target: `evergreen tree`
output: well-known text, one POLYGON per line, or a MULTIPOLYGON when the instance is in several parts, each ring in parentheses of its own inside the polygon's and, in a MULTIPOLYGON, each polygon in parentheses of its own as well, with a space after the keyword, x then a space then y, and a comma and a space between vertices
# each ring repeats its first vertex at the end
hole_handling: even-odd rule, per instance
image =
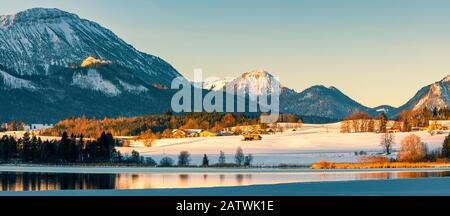
POLYGON ((436 119, 439 115, 439 111, 437 107, 434 107, 432 113, 433 120, 434 119, 436 119))
POLYGON ((78 158, 77 153, 78 153, 77 150, 76 136, 73 134, 71 134, 71 136, 67 150, 67 158, 66 158, 68 162, 72 163, 76 162, 77 156, 78 158))
POLYGON ((8 162, 8 137, 5 135, 1 138, 0 143, 0 162, 8 162))
POLYGON ((202 162, 202 166, 206 167, 209 166, 209 160, 206 154, 204 154, 202 162))
POLYGON ((31 140, 30 135, 27 131, 23 136, 20 141, 20 147, 21 145, 20 152, 20 158, 21 158, 23 162, 28 162, 32 161, 32 144, 31 140))
POLYGON ((84 138, 83 134, 80 134, 79 141, 77 146, 77 150, 78 156, 77 161, 82 162, 86 161, 85 160, 84 148, 85 148, 84 138))
POLYGON ((68 136, 67 132, 63 132, 61 139, 58 146, 58 156, 59 160, 63 162, 63 163, 68 161, 69 156, 68 151, 69 153, 69 146, 71 141, 68 136))
POLYGON ((251 154, 247 155, 249 156, 245 156, 244 162, 244 166, 250 166, 253 160, 253 155, 251 154))
POLYGON ((34 134, 31 139, 30 159, 30 161, 34 162, 38 162, 39 158, 39 148, 41 144, 40 139, 40 138, 38 139, 34 134))
POLYGON ((10 136, 9 135, 8 142, 8 161, 19 159, 19 154, 18 143, 16 139, 14 137, 10 136))
POLYGON ((376 119, 380 121, 379 126, 380 124, 380 127, 379 132, 384 133, 386 132, 387 122, 388 118, 384 112, 381 113, 381 114, 376 117, 376 119))
POLYGON ((450 158, 450 133, 445 139, 443 143, 442 152, 442 156, 446 158, 450 158))
POLYGON ((98 155, 100 160, 104 161, 102 162, 110 161, 112 155, 112 151, 115 143, 112 134, 103 132, 99 139, 98 138, 99 155, 98 155))

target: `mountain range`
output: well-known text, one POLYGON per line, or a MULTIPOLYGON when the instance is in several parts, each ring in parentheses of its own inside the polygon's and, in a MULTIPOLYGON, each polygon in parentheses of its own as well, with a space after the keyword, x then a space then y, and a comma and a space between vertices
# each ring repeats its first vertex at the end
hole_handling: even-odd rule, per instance
MULTIPOLYGON (((56 9, 34 8, 12 15, 0 16, 0 123, 12 120, 21 120, 31 123, 53 123, 68 117, 84 115, 97 118, 124 116, 125 117, 161 113, 170 109, 171 97, 176 91, 169 89, 172 79, 183 76, 168 63, 161 58, 141 52, 121 39, 111 31, 94 22, 81 18, 74 14, 56 9)), ((298 92, 284 86, 268 72, 263 70, 257 70, 244 73, 232 80, 221 80, 196 84, 205 91, 216 91, 224 89, 245 90, 250 95, 258 96, 264 92, 273 93, 272 84, 276 83, 281 86, 280 103, 280 112, 338 120, 356 111, 363 111, 373 115, 384 112, 393 117, 403 110, 408 109, 447 107, 450 102, 449 82, 450 76, 423 88, 410 100, 404 105, 397 108, 386 105, 373 108, 367 107, 355 101, 336 88, 317 85, 298 92)))
POLYGON ((170 108, 170 98, 172 93, 167 88, 175 77, 182 76, 172 66, 160 58, 139 51, 125 42, 112 32, 96 23, 80 18, 74 14, 55 9, 34 8, 12 15, 0 16, 0 100, 2 104, 0 108, 0 122, 15 119, 19 119, 28 122, 54 122, 70 116, 84 115, 97 118, 121 116, 132 116, 146 114, 159 113, 170 108), (98 62, 89 67, 81 67, 83 62, 93 61, 96 57, 98 62), (111 64, 102 64, 110 61, 111 64))
MULTIPOLYGON (((424 87, 417 92, 413 98, 403 105, 397 108, 387 105, 383 105, 372 108, 363 105, 355 101, 343 93, 335 87, 326 87, 322 85, 316 85, 299 92, 293 90, 286 87, 279 83, 281 87, 280 102, 280 108, 281 112, 306 116, 314 116, 332 119, 341 119, 350 114, 359 111, 366 112, 373 116, 377 115, 383 112, 391 118, 395 118, 402 110, 418 110, 426 107, 429 109, 449 107, 450 101, 450 75, 439 81, 424 87)), ((265 90, 265 88, 270 88, 272 82, 279 82, 269 72, 262 70, 254 70, 256 71, 247 72, 236 78, 228 80, 220 80, 203 83, 203 89, 214 91, 230 89, 237 90, 244 90, 253 95, 259 95, 266 91, 270 93, 273 90, 265 90), (251 88, 243 89, 246 83, 252 83, 251 88)))

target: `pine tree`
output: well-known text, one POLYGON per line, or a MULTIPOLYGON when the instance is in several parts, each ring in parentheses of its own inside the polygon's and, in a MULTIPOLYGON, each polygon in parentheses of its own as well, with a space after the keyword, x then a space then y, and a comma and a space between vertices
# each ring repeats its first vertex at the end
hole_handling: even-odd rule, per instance
POLYGON ((249 156, 245 156, 244 162, 244 166, 250 166, 253 161, 253 155, 251 154, 247 155, 249 156))
POLYGON ((19 154, 18 143, 16 139, 14 137, 10 136, 9 135, 8 142, 8 160, 6 161, 10 161, 16 159, 20 158, 19 157, 19 154))
POLYGON ((58 158, 63 162, 67 162, 68 156, 68 154, 67 154, 70 143, 70 138, 69 140, 67 132, 63 132, 61 139, 58 146, 58 158))
POLYGON ((206 167, 209 166, 209 160, 206 154, 205 153, 202 161, 202 166, 206 167))
POLYGON ((83 134, 80 134, 79 141, 77 147, 77 161, 82 162, 84 162, 85 159, 84 154, 84 147, 85 149, 84 143, 84 139, 83 134))
POLYGON ((446 158, 450 158, 450 133, 445 139, 443 143, 442 152, 442 156, 446 158))
POLYGON ((39 147, 41 143, 39 143, 39 140, 34 134, 31 139, 30 157, 30 161, 35 162, 37 162, 39 158, 38 159, 38 155, 39 147))
POLYGON ((112 134, 109 133, 107 134, 104 132, 103 131, 99 139, 97 140, 98 144, 99 151, 97 156, 98 159, 104 162, 110 161, 112 155, 112 151, 114 147, 114 139, 112 135, 112 134))
POLYGON ((0 143, 0 161, 3 162, 7 162, 8 154, 8 139, 6 135, 5 135, 1 138, 0 143))
POLYGON ((376 117, 376 119, 380 121, 380 125, 379 132, 384 133, 386 132, 387 122, 388 118, 383 111, 381 114, 376 117))
POLYGON ((20 157, 23 162, 30 162, 32 159, 32 144, 31 140, 30 135, 27 131, 23 136, 20 143, 21 143, 21 146, 20 157))

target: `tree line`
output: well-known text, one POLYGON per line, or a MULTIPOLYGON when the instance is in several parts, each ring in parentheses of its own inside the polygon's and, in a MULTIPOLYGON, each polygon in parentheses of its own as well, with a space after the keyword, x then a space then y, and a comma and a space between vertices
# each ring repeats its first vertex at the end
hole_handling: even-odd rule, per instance
POLYGON ((68 136, 67 132, 63 133, 60 140, 42 141, 40 138, 27 132, 20 138, 5 135, 0 140, 0 162, 5 163, 50 163, 54 164, 75 163, 90 163, 111 162, 109 161, 119 153, 114 149, 115 141, 110 133, 102 133, 98 139, 94 140, 85 140, 81 134, 78 138, 74 135, 68 136))
POLYGON ((416 110, 405 110, 399 113, 397 117, 397 121, 402 122, 402 131, 408 132, 412 130, 412 128, 417 127, 426 127, 430 126, 429 123, 430 120, 449 120, 450 118, 450 110, 447 108, 438 108, 436 107, 432 109, 425 107, 424 108, 416 110))
MULTIPOLYGON (((217 163, 213 164, 211 163, 209 158, 206 153, 203 156, 201 166, 204 167, 208 167, 212 166, 217 167, 226 167, 247 166, 251 166, 254 159, 252 154, 245 155, 243 150, 240 146, 236 151, 234 158, 234 163, 227 163, 225 154, 222 150, 220 152, 217 163)), ((176 165, 181 166, 191 166, 191 154, 187 151, 181 151, 179 155, 177 165, 172 158, 168 157, 163 157, 159 163, 159 166, 168 167, 176 165)))
MULTIPOLYGON (((396 123, 393 128, 403 132, 410 132, 413 128, 418 127, 424 128, 430 126, 429 123, 430 120, 450 120, 450 110, 447 108, 436 108, 431 109, 424 107, 425 108, 414 110, 405 110, 399 113, 395 119, 396 123)), ((377 132, 382 133, 386 132, 387 123, 390 119, 383 112, 377 116, 373 117, 365 112, 356 112, 344 118, 341 124, 341 132, 345 133, 377 132)))
POLYGON ((387 122, 388 122, 388 118, 383 112, 377 116, 373 118, 366 112, 356 112, 344 118, 341 124, 341 133, 351 133, 374 132, 379 132, 383 133, 386 132, 387 122))
POLYGON ((162 137, 164 133, 167 133, 174 129, 199 129, 219 131, 224 128, 238 125, 257 124, 258 118, 245 115, 241 113, 237 114, 211 113, 197 113, 175 114, 168 112, 161 115, 154 115, 126 118, 122 117, 116 118, 93 119, 85 117, 68 118, 59 122, 52 128, 43 131, 42 135, 55 136, 60 136, 64 132, 76 134, 83 134, 87 137, 96 137, 100 136, 102 132, 110 133, 114 136, 139 136, 142 134, 153 134, 157 137, 162 137))
MULTIPOLYGON (((231 113, 197 113, 175 114, 167 112, 163 115, 153 115, 127 118, 121 117, 117 118, 91 119, 86 117, 68 118, 57 123, 54 127, 43 131, 41 135, 54 136, 61 136, 64 131, 70 134, 83 134, 87 137, 99 137, 102 132, 110 133, 114 136, 139 136, 143 138, 157 139, 162 138, 170 138, 173 129, 197 129, 210 130, 214 132, 219 132, 225 128, 248 125, 255 125, 260 124, 259 120, 259 116, 248 116, 242 113, 233 114, 231 113)), ((296 122, 301 118, 294 115, 282 114, 279 122, 296 122)))

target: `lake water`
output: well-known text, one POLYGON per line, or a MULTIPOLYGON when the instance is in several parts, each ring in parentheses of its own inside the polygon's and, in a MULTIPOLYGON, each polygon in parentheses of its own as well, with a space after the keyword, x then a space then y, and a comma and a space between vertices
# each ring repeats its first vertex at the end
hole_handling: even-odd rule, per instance
POLYGON ((200 173, 196 172, 180 173, 123 173, 109 174, 79 173, 45 173, 23 172, 0 172, 0 191, 30 191, 53 190, 80 190, 103 189, 114 189, 118 190, 135 189, 181 188, 209 187, 224 186, 236 186, 262 184, 271 184, 301 182, 337 181, 360 180, 387 179, 412 178, 445 177, 450 176, 450 171, 442 171, 432 170, 430 171, 369 171, 307 172, 229 172, 214 172, 200 173))

